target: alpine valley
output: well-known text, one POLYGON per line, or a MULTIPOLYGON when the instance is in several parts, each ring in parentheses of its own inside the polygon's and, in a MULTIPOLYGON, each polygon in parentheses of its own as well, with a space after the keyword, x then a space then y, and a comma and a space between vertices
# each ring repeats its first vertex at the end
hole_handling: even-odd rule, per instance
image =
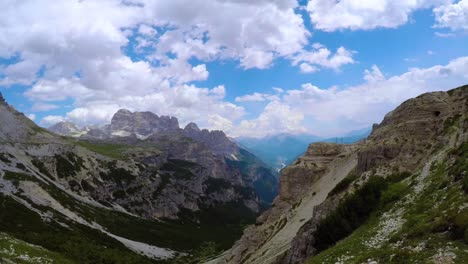
POLYGON ((253 223, 256 216, 270 204, 277 193, 277 179, 267 165, 246 150, 237 146, 221 131, 200 130, 194 122, 181 129, 176 118, 156 115, 149 112, 118 111, 108 126, 81 129, 69 122, 58 123, 47 130, 36 126, 33 122, 10 106, 0 97, 0 244, 11 246, 0 252, 0 260, 13 262, 23 253, 40 263, 157 263, 169 259, 186 263, 187 259, 197 261, 199 251, 211 253, 230 247, 241 234, 244 226, 253 223))
POLYGON ((268 149, 276 140, 262 144, 244 138, 239 145, 220 131, 201 130, 194 122, 180 128, 176 117, 160 116, 150 112, 133 112, 123 109, 119 110, 108 125, 81 128, 70 122, 58 123, 47 130, 38 126, 0 98, 0 263, 203 263, 214 264, 377 263, 468 263, 468 85, 445 92, 426 93, 405 102, 384 117, 382 122, 373 126, 370 135, 360 141, 361 134, 343 144, 311 138, 306 151, 280 171, 279 179, 272 168, 247 149, 257 147, 256 152, 272 153, 268 149))

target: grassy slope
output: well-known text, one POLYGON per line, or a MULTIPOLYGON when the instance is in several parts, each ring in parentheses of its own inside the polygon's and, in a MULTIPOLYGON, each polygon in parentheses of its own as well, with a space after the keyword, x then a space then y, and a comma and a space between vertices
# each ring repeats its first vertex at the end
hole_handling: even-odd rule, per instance
POLYGON ((379 263, 428 263, 435 255, 440 259, 451 259, 456 263, 468 263, 468 206, 468 197, 465 189, 468 148, 468 144, 466 143, 457 150, 451 152, 448 159, 432 166, 429 176, 425 180, 425 187, 418 196, 414 194, 415 177, 394 183, 383 193, 383 197, 401 196, 396 202, 380 208, 372 214, 368 221, 349 236, 330 248, 311 258, 307 263, 363 263, 370 259, 375 260, 379 263), (382 227, 387 226, 392 223, 397 227, 394 231, 382 236, 382 227), (460 177, 460 168, 465 168, 465 175, 460 177), (450 159, 456 159, 454 164, 447 165, 450 159))
MULTIPOLYGON (((242 233, 242 226, 234 223, 220 223, 213 221, 200 225, 189 222, 159 222, 135 217, 118 212, 83 204, 54 186, 44 184, 29 176, 16 173, 6 172, 5 179, 10 181, 17 186, 20 181, 34 181, 47 191, 53 197, 66 207, 80 214, 90 221, 95 221, 113 233, 120 236, 137 241, 185 252, 191 252, 198 254, 197 250, 206 248, 206 244, 210 242, 209 246, 215 250, 228 249, 232 244, 242 233)), ((118 258, 128 263, 149 263, 148 259, 140 257, 127 249, 120 244, 97 231, 84 226, 71 223, 56 213, 62 223, 72 226, 74 230, 70 230, 53 223, 44 223, 39 216, 7 196, 0 195, 0 231, 6 232, 19 239, 42 246, 50 250, 58 252, 73 260, 77 260, 81 263, 106 263, 106 259, 113 260, 115 264, 118 258), (79 252, 86 252, 86 255, 79 252)), ((210 213, 216 215, 220 213, 207 210, 202 217, 215 220, 220 217, 210 217, 210 213)), ((37 208, 44 212, 47 208, 37 208)))
POLYGON ((34 263, 38 264, 55 263, 70 264, 74 262, 72 262, 61 255, 47 250, 41 247, 27 243, 23 241, 14 238, 4 233, 0 233, 0 263, 16 263, 20 264, 27 263, 34 263))

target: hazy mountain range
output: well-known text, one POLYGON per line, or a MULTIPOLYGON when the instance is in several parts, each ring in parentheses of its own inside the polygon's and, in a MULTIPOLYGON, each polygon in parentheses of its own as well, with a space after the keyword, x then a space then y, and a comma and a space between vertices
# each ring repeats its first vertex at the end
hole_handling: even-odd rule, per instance
POLYGON ((363 129, 350 132, 342 136, 334 137, 321 137, 313 135, 303 134, 294 135, 292 134, 283 134, 273 135, 262 138, 255 138, 241 137, 234 139, 240 144, 260 158, 266 163, 277 171, 278 171, 288 165, 300 155, 304 153, 309 144, 316 142, 329 142, 345 144, 353 143, 366 138, 370 134, 371 130, 370 128, 363 129))

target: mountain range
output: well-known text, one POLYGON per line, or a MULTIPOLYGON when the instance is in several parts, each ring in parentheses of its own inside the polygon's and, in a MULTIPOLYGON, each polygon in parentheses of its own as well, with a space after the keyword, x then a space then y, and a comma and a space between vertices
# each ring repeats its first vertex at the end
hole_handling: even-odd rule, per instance
POLYGON ((371 130, 370 128, 365 128, 360 130, 352 131, 344 135, 335 137, 322 137, 306 134, 280 134, 267 136, 263 138, 259 138, 239 137, 234 140, 261 159, 267 164, 273 168, 278 172, 286 166, 290 164, 306 151, 309 144, 315 142, 332 142, 344 144, 350 144, 366 138, 370 134, 371 130))
MULTIPOLYGON (((177 118, 121 109, 113 117, 109 125, 80 128, 69 122, 58 123, 48 130, 40 127, 0 98, 0 263, 158 263, 162 264, 199 263, 211 264, 384 263, 468 263, 468 85, 445 92, 426 93, 405 102, 386 115, 381 123, 373 125, 370 135, 360 141, 360 132, 352 133, 354 144, 338 141, 310 143, 302 154, 281 170, 278 179, 270 168, 252 153, 229 138, 223 132, 201 129, 193 122, 180 129, 177 118)), ((301 141, 283 134, 275 139, 286 146, 301 141)), ((272 138, 265 148, 275 143, 272 138)))
POLYGON ((81 129, 69 122, 60 123, 47 130, 37 126, 32 121, 9 105, 0 97, 0 220, 0 233, 9 241, 17 241, 25 245, 39 245, 53 260, 55 255, 70 262, 91 263, 101 259, 109 263, 147 263, 192 253, 207 242, 217 250, 229 247, 240 235, 245 224, 252 223, 257 215, 269 205, 277 192, 277 180, 269 168, 260 160, 228 139, 222 131, 200 130, 194 122, 181 129, 175 117, 158 116, 149 112, 132 112, 122 109, 114 115, 110 124, 105 126, 81 129), (217 234, 222 231, 223 237, 217 234))

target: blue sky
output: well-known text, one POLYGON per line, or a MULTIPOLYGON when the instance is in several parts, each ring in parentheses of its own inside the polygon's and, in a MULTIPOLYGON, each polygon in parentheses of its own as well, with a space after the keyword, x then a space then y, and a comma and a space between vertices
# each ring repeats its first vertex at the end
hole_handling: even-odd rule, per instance
POLYGON ((6 10, 0 18, 0 47, 0 90, 8 102, 44 127, 62 120, 70 120, 80 125, 93 124, 106 124, 120 107, 136 111, 152 111, 160 115, 172 115, 179 118, 181 126, 193 120, 202 127, 225 130, 229 135, 258 137, 278 133, 309 133, 324 136, 333 136, 364 128, 380 121, 386 113, 405 100, 425 92, 450 89, 468 83, 468 24, 468 0, 456 1, 429 0, 417 1, 392 1, 318 0, 313 2, 288 0, 260 1, 157 1, 135 0, 139 5, 124 4, 117 0, 95 1, 69 1, 58 3, 49 0, 0 3, 1 10, 6 10))

